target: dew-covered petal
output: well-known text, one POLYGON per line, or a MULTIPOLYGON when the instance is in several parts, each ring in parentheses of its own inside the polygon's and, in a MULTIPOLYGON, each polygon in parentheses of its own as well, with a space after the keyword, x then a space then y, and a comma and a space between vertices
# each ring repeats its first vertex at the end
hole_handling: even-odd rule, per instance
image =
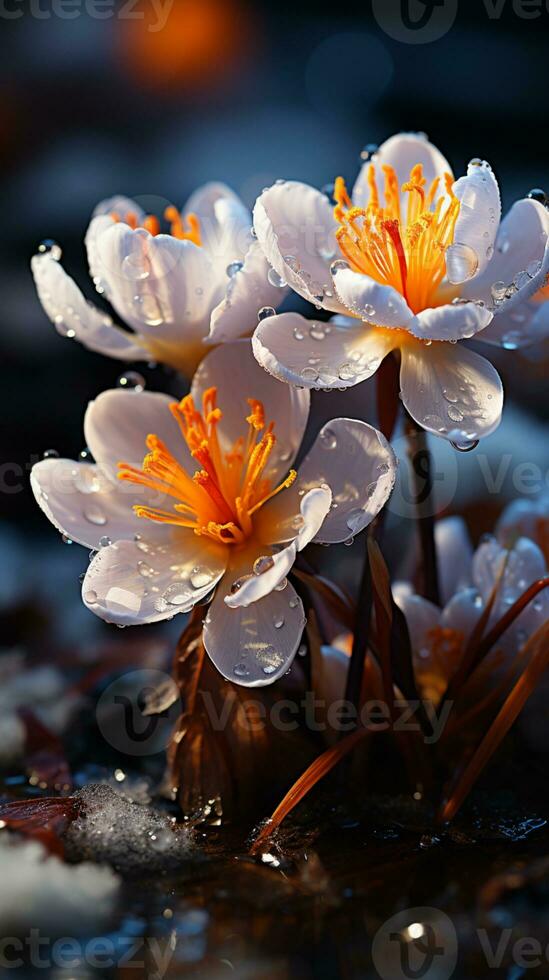
POLYGON ((446 267, 449 281, 456 284, 465 282, 484 271, 492 257, 501 214, 501 204, 498 183, 490 166, 484 161, 475 161, 468 165, 467 174, 454 183, 453 190, 460 203, 460 209, 454 231, 453 242, 446 251, 446 267))
POLYGON ((338 389, 351 387, 372 376, 394 345, 390 332, 372 328, 356 319, 344 317, 335 317, 328 323, 309 320, 297 313, 284 313, 277 316, 268 317, 260 322, 252 339, 253 350, 257 360, 265 370, 279 380, 308 388, 338 389))
POLYGON ((403 327, 413 331, 415 318, 403 296, 391 286, 380 284, 369 276, 354 271, 343 262, 340 266, 336 263, 333 267, 333 276, 336 292, 344 307, 354 315, 371 324, 390 327, 403 327))
POLYGON ((123 223, 111 224, 95 236, 95 277, 101 281, 105 294, 121 317, 135 329, 160 344, 178 341, 202 340, 207 334, 211 309, 219 300, 222 294, 207 251, 188 240, 180 240, 168 235, 153 236, 143 229, 133 230, 123 223))
POLYGON ((209 334, 207 338, 208 343, 217 344, 250 335, 258 322, 258 313, 263 309, 276 308, 284 297, 287 291, 280 277, 270 266, 258 242, 253 242, 245 256, 241 268, 226 278, 227 284, 224 297, 212 312, 209 334))
POLYGON ((478 439, 490 434, 500 423, 503 401, 503 388, 498 374, 489 362, 461 345, 434 343, 429 347, 419 344, 408 343, 402 347, 402 359, 400 377, 402 399, 407 410, 422 427, 465 448, 478 439))
POLYGON ((150 352, 140 343, 140 338, 116 327, 109 316, 87 301, 74 281, 64 270, 61 264, 50 255, 35 255, 31 263, 32 271, 40 300, 46 313, 60 334, 67 337, 76 339, 89 349, 122 360, 139 360, 150 358, 150 352))
POLYGON ((197 404, 201 404, 203 392, 214 385, 217 389, 217 402, 223 413, 219 426, 219 435, 225 449, 230 449, 236 440, 249 432, 246 418, 250 413, 249 398, 258 399, 264 404, 266 424, 274 420, 276 441, 266 474, 275 479, 286 475, 299 449, 307 423, 310 399, 309 392, 284 385, 269 376, 259 365, 253 355, 250 340, 242 340, 224 345, 209 352, 200 365, 193 379, 191 390, 197 404))
POLYGON ((121 461, 140 468, 147 452, 146 439, 149 434, 157 435, 168 447, 176 458, 194 474, 196 463, 192 460, 177 424, 169 409, 174 399, 160 393, 114 389, 102 393, 88 405, 84 423, 85 440, 94 458, 108 476, 116 480, 117 464, 121 461))
POLYGON ((249 560, 243 561, 236 558, 218 588, 205 621, 203 637, 206 649, 215 666, 225 678, 246 687, 257 687, 273 683, 288 670, 298 649, 305 624, 303 606, 292 585, 288 582, 284 589, 275 591, 245 607, 231 609, 223 599, 230 592, 234 582, 249 572, 249 560))
POLYGON ((315 538, 316 542, 330 544, 349 540, 369 524, 387 502, 395 482, 397 462, 393 451, 381 433, 367 423, 350 419, 334 419, 322 428, 310 451, 298 468, 298 477, 294 484, 271 502, 273 520, 278 521, 281 529, 291 526, 289 515, 298 514, 300 497, 313 488, 328 486, 332 494, 332 505, 315 538))
POLYGON ((462 291, 464 296, 484 301, 486 305, 495 307, 497 317, 502 312, 509 312, 538 291, 543 285, 549 269, 549 212, 541 203, 532 199, 521 199, 515 203, 501 222, 496 241, 494 255, 484 272, 465 286, 462 291))
POLYGON ((426 309, 418 313, 413 324, 409 328, 410 332, 419 339, 447 341, 451 341, 471 338, 484 329, 490 324, 493 314, 488 308, 470 301, 443 305, 438 307, 426 309))
POLYGON ((435 537, 438 565, 438 575, 441 598, 443 603, 449 602, 454 594, 468 585, 471 579, 471 561, 473 553, 472 545, 466 523, 463 519, 457 516, 452 516, 435 522, 435 537))
POLYGON ((257 200, 254 210, 254 226, 257 237, 267 258, 280 277, 298 293, 310 302, 334 312, 344 313, 345 310, 334 295, 330 264, 341 254, 335 235, 337 227, 333 214, 333 208, 327 197, 308 185, 294 181, 286 181, 274 185, 263 192, 257 200))
POLYGON ((535 296, 527 300, 502 311, 498 311, 489 325, 478 337, 480 341, 509 350, 528 347, 542 342, 549 337, 549 301, 538 301, 535 296))
POLYGON ((101 619, 121 625, 140 625, 172 618, 176 613, 187 612, 210 593, 224 573, 227 563, 227 548, 202 537, 198 537, 191 531, 179 530, 166 537, 166 544, 155 543, 144 550, 141 541, 118 541, 100 550, 90 564, 82 586, 82 595, 85 605, 101 619))
MULTIPOLYGON (((400 187, 409 180, 411 170, 418 164, 422 165, 428 188, 435 178, 451 172, 451 168, 447 160, 434 145, 430 143, 424 133, 399 133, 391 137, 379 146, 372 159, 363 165, 353 189, 352 197, 354 204, 365 208, 369 200, 369 191, 367 179, 370 163, 374 166, 380 191, 384 186, 384 166, 393 166, 400 187)), ((408 194, 401 193, 401 205, 407 206, 408 194)))
POLYGON ((132 508, 134 504, 152 504, 152 493, 144 488, 119 482, 115 485, 97 465, 58 458, 41 460, 31 471, 31 484, 36 500, 45 514, 58 530, 70 539, 91 549, 98 549, 102 539, 108 538, 112 541, 123 539, 131 539, 142 532, 155 539, 166 533, 165 527, 148 522, 144 528, 144 521, 137 518, 132 508))
MULTIPOLYGON (((496 599, 490 621, 491 625, 502 617, 513 604, 529 587, 532 583, 544 577, 547 573, 547 567, 543 553, 535 542, 527 538, 518 538, 510 551, 502 547, 495 537, 491 537, 481 543, 475 554, 473 560, 473 576, 475 583, 484 599, 490 595, 497 581, 496 599)), ((549 618, 549 596, 546 589, 533 600, 515 621, 514 625, 504 634, 503 644, 505 648, 515 652, 533 631, 549 618)))
POLYGON ((283 582, 294 564, 297 552, 296 542, 292 541, 288 546, 279 552, 266 554, 256 555, 254 561, 238 583, 239 588, 235 588, 233 583, 233 590, 226 595, 224 600, 227 606, 233 609, 246 607, 268 595, 283 582))

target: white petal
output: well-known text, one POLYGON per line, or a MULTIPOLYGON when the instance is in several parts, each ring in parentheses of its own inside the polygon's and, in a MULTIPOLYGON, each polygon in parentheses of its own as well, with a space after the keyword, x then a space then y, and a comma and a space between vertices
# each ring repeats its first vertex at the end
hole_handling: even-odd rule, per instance
POLYGON ((230 341, 246 335, 250 335, 258 322, 258 313, 263 308, 276 308, 286 295, 286 289, 271 283, 269 276, 274 279, 278 275, 270 267, 258 242, 254 242, 246 254, 242 268, 227 280, 227 289, 223 299, 212 312, 208 342, 214 344, 230 341))
POLYGON ((415 420, 427 430, 457 443, 467 443, 490 434, 500 423, 503 401, 503 388, 498 374, 488 361, 464 347, 445 343, 434 343, 428 347, 418 344, 403 344, 400 378, 402 397, 405 407, 415 420))
POLYGON ((440 627, 455 630, 463 635, 463 649, 483 611, 483 603, 475 588, 468 588, 459 591, 452 597, 443 610, 440 620, 440 627))
POLYGON ((114 326, 110 317, 86 301, 73 279, 64 270, 60 263, 48 255, 35 255, 32 260, 31 265, 39 297, 45 311, 61 335, 75 338, 89 349, 118 359, 129 360, 150 359, 150 353, 140 342, 139 338, 114 326))
POLYGON ((111 482, 96 465, 64 459, 46 459, 35 465, 31 473, 31 484, 36 500, 48 518, 61 533, 90 549, 98 549, 101 539, 106 537, 113 541, 121 539, 133 539, 134 535, 144 533, 149 537, 155 538, 166 533, 166 528, 138 519, 132 508, 137 503, 149 503, 150 492, 146 493, 145 488, 111 482))
POLYGON ((293 181, 287 181, 280 184, 276 184, 264 191, 257 200, 254 210, 254 227, 259 241, 268 260, 276 271, 293 289, 307 300, 334 312, 346 312, 334 296, 330 265, 341 254, 335 235, 337 227, 333 214, 333 208, 325 195, 305 184, 293 181))
POLYGON ((332 491, 327 485, 313 487, 302 495, 287 489, 283 490, 263 506, 256 514, 254 522, 254 532, 257 539, 269 546, 295 540, 297 552, 303 550, 317 535, 330 510, 332 502, 332 491))
MULTIPOLYGON (((289 507, 291 494, 299 499, 299 493, 326 484, 332 492, 333 504, 314 540, 323 543, 337 543, 347 540, 367 526, 387 502, 395 482, 397 461, 391 448, 381 433, 364 422, 348 419, 335 419, 323 427, 310 451, 299 467, 297 481, 279 497, 288 496, 280 502, 280 508, 289 507)), ((278 504, 275 497, 273 508, 278 504)))
POLYGON ((86 442, 94 458, 108 476, 116 479, 118 461, 122 461, 141 468, 144 457, 147 453, 146 440, 147 435, 154 434, 164 441, 179 461, 193 473, 196 469, 196 464, 191 458, 179 428, 169 409, 174 400, 166 395, 144 391, 127 391, 116 389, 101 393, 87 408, 84 424, 86 442))
POLYGON ((543 529, 549 526, 549 494, 546 494, 537 499, 517 499, 507 506, 497 522, 496 533, 499 542, 506 547, 511 547, 519 537, 527 537, 534 541, 543 549, 543 529))
POLYGON ((438 562, 438 572, 440 592, 443 604, 448 602, 456 592, 466 587, 471 579, 471 563, 473 551, 466 523, 462 518, 454 516, 440 520, 435 523, 435 538, 438 562))
POLYGON ((134 213, 140 222, 145 216, 145 211, 132 199, 123 195, 116 195, 112 197, 101 201, 94 210, 93 217, 102 216, 111 216, 113 213, 118 215, 123 220, 129 212, 134 213))
POLYGON ((429 646, 427 636, 430 630, 438 627, 441 613, 437 606, 425 599, 415 594, 406 596, 401 594, 395 599, 405 616, 409 632, 412 649, 417 656, 424 648, 429 646))
POLYGON ((499 229, 494 256, 484 272, 466 285, 463 291, 464 296, 482 300, 489 306, 496 307, 496 316, 501 312, 508 312, 534 294, 544 283, 549 267, 549 212, 541 203, 531 199, 523 199, 516 202, 502 221, 499 229), (504 295, 504 287, 509 287, 510 296, 506 299, 504 295))
POLYGON ((140 542, 120 541, 101 549, 89 566, 82 588, 83 601, 91 611, 108 622, 124 625, 139 625, 171 618, 177 613, 186 612, 210 593, 225 571, 227 560, 227 548, 198 537, 191 531, 180 531, 167 538, 166 546, 156 544, 143 551, 140 542))
POLYGON ((96 263, 95 270, 103 285, 107 297, 122 318, 139 332, 149 335, 151 339, 160 344, 203 339, 208 330, 210 311, 221 295, 208 252, 188 240, 182 241, 168 235, 153 236, 143 229, 132 230, 122 222, 105 228, 95 239, 96 263))
POLYGON ((193 379, 191 391, 197 402, 201 403, 203 391, 214 385, 217 389, 217 402, 223 413, 219 428, 219 434, 224 446, 229 449, 239 437, 247 436, 248 428, 246 418, 250 413, 249 398, 260 399, 264 406, 266 422, 274 421, 276 441, 267 475, 274 479, 286 475, 299 449, 308 419, 310 396, 308 391, 299 391, 288 385, 284 385, 267 375, 258 364, 253 355, 250 341, 242 340, 230 343, 209 352, 200 365, 193 379))
POLYGON ((483 272, 492 257, 501 213, 501 204, 498 183, 490 167, 484 163, 480 165, 469 164, 467 174, 459 179, 453 186, 453 190, 461 205, 454 232, 453 243, 447 250, 446 261, 448 280, 453 283, 462 283, 483 272))
POLYGON ((492 319, 493 314, 486 306, 480 306, 473 302, 465 302, 453 304, 446 304, 438 307, 426 309, 417 314, 414 324, 409 327, 411 333, 420 339, 441 340, 449 341, 470 338, 486 328, 492 319))
POLYGON ((372 376, 393 346, 389 333, 368 326, 357 319, 336 317, 327 324, 308 320, 297 313, 285 313, 261 320, 252 339, 252 347, 257 360, 267 372, 282 381, 308 388, 344 388, 351 387, 372 376))
MULTIPOLYGON (((391 137, 380 146, 371 160, 363 165, 354 187, 352 197, 355 204, 360 207, 365 207, 369 199, 367 177, 370 164, 374 164, 379 189, 383 189, 384 183, 383 166, 391 166, 395 169, 399 186, 408 181, 412 167, 421 163, 428 188, 435 178, 451 172, 451 168, 447 160, 423 134, 415 133, 400 133, 391 137)), ((407 207, 408 194, 401 194, 401 201, 407 207)))
POLYGON ((244 608, 230 609, 222 598, 230 591, 232 583, 244 574, 246 567, 237 562, 227 572, 217 591, 205 621, 203 637, 206 649, 214 664, 221 674, 229 680, 247 687, 256 687, 271 684, 287 672, 298 649, 305 623, 305 617, 301 601, 290 583, 281 591, 275 591, 244 608))
POLYGON ((254 574, 252 565, 238 583, 239 588, 225 596, 224 600, 227 606, 233 609, 246 607, 270 594, 283 582, 290 571, 295 561, 297 551, 295 540, 280 552, 256 557, 265 559, 266 570, 258 574, 254 574))
POLYGON ((237 195, 225 184, 218 182, 210 182, 195 191, 185 205, 184 214, 194 213, 199 219, 202 245, 207 250, 222 279, 226 276, 226 268, 231 262, 243 259, 252 241, 251 234, 252 219, 251 214, 237 195))
POLYGON ((337 295, 346 308, 354 314, 372 325, 392 327, 404 327, 413 331, 415 317, 402 295, 391 286, 380 284, 369 276, 354 271, 350 268, 342 265, 339 269, 334 267, 333 276, 337 295))
MULTIPOLYGON (((498 587, 490 625, 497 621, 533 582, 544 577, 547 573, 545 558, 539 547, 532 541, 526 538, 518 538, 510 552, 500 546, 494 537, 482 543, 475 553, 473 561, 473 573, 475 582, 485 600, 490 593, 504 568, 498 587)), ((549 596, 545 590, 525 610, 505 634, 503 644, 510 652, 516 652, 529 634, 539 627, 549 616, 549 596)))
POLYGON ((534 296, 529 299, 510 308, 504 308, 501 312, 497 312, 489 326, 479 335, 478 340, 510 350, 527 347, 543 342, 549 337, 549 301, 537 301, 534 296))

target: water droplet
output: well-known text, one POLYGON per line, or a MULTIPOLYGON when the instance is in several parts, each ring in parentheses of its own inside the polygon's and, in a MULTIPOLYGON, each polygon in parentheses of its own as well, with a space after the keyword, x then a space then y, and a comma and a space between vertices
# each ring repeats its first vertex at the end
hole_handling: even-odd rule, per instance
POLYGON ((145 389, 146 383, 144 378, 140 373, 133 371, 126 371, 118 379, 117 383, 119 387, 132 390, 137 392, 141 392, 145 389))
POLYGON ((254 561, 253 568, 253 573, 256 575, 260 575, 270 570, 274 565, 274 561, 272 556, 260 556, 254 561))
POLYGON ((67 545, 71 545, 73 544, 73 540, 67 535, 66 534, 62 534, 62 539, 63 543, 67 545))
POLYGON ((328 427, 323 429, 320 434, 319 439, 324 449, 333 450, 337 448, 337 437, 334 431, 328 427))
POLYGON ((323 324, 314 322, 311 326, 309 330, 309 335, 313 341, 321 341, 325 339, 326 333, 323 324))
POLYGON ((277 665, 271 664, 267 664, 261 669, 263 669, 263 673, 268 676, 273 674, 277 669, 277 665))
POLYGON ((158 597, 154 603, 154 607, 156 611, 160 613, 164 613, 168 607, 168 603, 166 601, 164 597, 158 597))
POLYGON ((87 590, 84 594, 83 598, 86 603, 91 604, 96 604, 98 597, 96 591, 92 590, 87 590))
POLYGON ((145 560, 140 560, 137 564, 137 568, 140 575, 145 578, 150 578, 155 575, 155 571, 145 560))
POLYGON ((308 367, 302 369, 300 373, 301 378, 305 381, 314 382, 318 381, 318 371, 314 368, 308 367))
POLYGON ((278 614, 274 614, 276 615, 273 618, 273 625, 275 629, 279 629, 283 627, 285 622, 284 617, 278 614))
POLYGON ((285 280, 279 274, 275 269, 271 268, 268 272, 267 277, 268 281, 273 287, 278 288, 283 288, 287 285, 285 280))
POLYGON ((298 327, 293 328, 293 334, 294 338, 298 341, 300 341, 304 340, 305 335, 302 330, 298 327))
POLYGON ((527 275, 531 278, 534 278, 541 270, 542 266, 542 262, 539 260, 534 260, 527 265, 526 270, 527 275))
POLYGON ((47 449, 43 454, 43 459, 58 458, 59 458, 59 454, 56 450, 52 449, 47 449))
POLYGON ((546 193, 543 189, 539 188, 534 188, 529 191, 527 195, 528 198, 537 201, 545 206, 547 205, 548 199, 546 193))
POLYGON ((99 542, 99 546, 100 548, 104 548, 109 547, 112 543, 111 538, 105 535, 100 538, 99 542))
POLYGON ((294 596, 290 599, 289 604, 289 609, 293 609, 297 608, 299 604, 299 600, 297 596, 294 596))
POLYGON ((285 590, 288 584, 288 582, 287 578, 284 578, 279 584, 275 586, 275 591, 279 591, 280 592, 285 590))
POLYGON ((245 677, 249 675, 249 671, 247 667, 244 663, 237 663, 233 669, 235 676, 240 677, 245 677))
POLYGON ((448 417, 455 422, 459 422, 463 421, 464 416, 460 409, 454 405, 450 405, 447 410, 448 417))
POLYGON ((42 255, 47 255, 56 261, 60 261, 62 257, 62 249, 53 239, 45 239, 40 244, 38 248, 38 253, 42 255))
POLYGON ((258 314, 258 321, 261 321, 265 319, 276 315, 276 310, 272 307, 266 306, 259 309, 258 314))
POLYGON ((229 278, 233 278, 243 267, 244 262, 240 261, 232 261, 226 268, 226 273, 229 278))
POLYGON ((125 257, 122 263, 122 272, 125 278, 132 281, 145 281, 150 275, 151 268, 150 263, 146 255, 141 252, 136 252, 125 257))
POLYGON ((163 594, 163 598, 168 605, 179 606, 183 606, 189 603, 189 594, 187 589, 183 583, 178 582, 174 582, 167 588, 163 594))
POLYGON ((210 569, 204 566, 197 566, 193 568, 190 577, 190 583, 193 588, 199 590, 207 587, 212 581, 214 577, 210 569))
POLYGON ((98 505, 91 504, 85 507, 84 514, 85 519, 90 523, 96 526, 104 526, 107 522, 107 518, 104 512, 98 505))
POLYGON ((491 289, 491 295, 495 302, 501 302, 505 297, 507 287, 505 282, 501 281, 497 281, 492 284, 491 289))
POLYGON ((452 283, 458 284, 466 281, 472 278, 477 271, 479 263, 477 253, 468 245, 461 243, 454 243, 446 248, 446 267, 448 280, 452 283))
POLYGON ((339 259, 331 263, 330 270, 331 274, 335 275, 339 272, 347 270, 351 267, 349 265, 345 260, 339 259))

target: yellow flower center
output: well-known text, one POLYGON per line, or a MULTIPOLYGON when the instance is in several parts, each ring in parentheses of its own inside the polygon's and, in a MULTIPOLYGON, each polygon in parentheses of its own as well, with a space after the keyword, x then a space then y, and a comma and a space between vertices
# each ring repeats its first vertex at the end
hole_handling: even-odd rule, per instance
POLYGON ((436 177, 427 191, 421 164, 412 168, 409 179, 400 189, 394 167, 383 166, 385 177, 384 204, 380 203, 375 167, 371 164, 368 171, 369 200, 366 208, 355 207, 347 192, 343 178, 338 177, 335 183, 334 196, 337 203, 333 213, 339 225, 336 235, 342 254, 353 270, 368 275, 380 283, 392 286, 401 293, 414 313, 449 300, 439 294, 439 288, 446 274, 445 251, 452 244, 460 203, 452 191, 453 177, 448 173, 444 175, 444 189, 439 194, 440 178, 436 177), (409 195, 405 214, 401 213, 401 191, 409 195))
MULTIPOLYGON (((175 206, 168 206, 164 213, 164 217, 170 224, 170 234, 180 240, 189 240, 198 246, 202 245, 200 222, 197 215, 190 213, 184 218, 175 206)), ((130 211, 122 216, 116 212, 111 213, 112 220, 117 224, 122 221, 134 230, 140 227, 148 231, 155 238, 161 231, 159 219, 154 215, 147 215, 140 224, 138 216, 135 212, 130 211)))
POLYGON ((146 441, 149 451, 140 470, 124 462, 119 463, 118 479, 145 486, 176 501, 168 510, 139 505, 133 506, 137 516, 155 521, 193 529, 197 535, 205 535, 217 542, 232 545, 242 544, 253 533, 253 516, 264 503, 294 482, 297 473, 292 469, 287 478, 275 487, 265 473, 276 442, 273 422, 266 425, 263 403, 254 399, 248 399, 251 411, 247 418, 247 434, 237 439, 228 452, 222 450, 218 434, 218 425, 223 413, 217 406, 217 390, 213 387, 204 391, 202 411, 198 410, 191 395, 171 405, 170 410, 178 423, 183 437, 193 457, 201 466, 191 477, 163 442, 155 435, 148 435, 146 441))

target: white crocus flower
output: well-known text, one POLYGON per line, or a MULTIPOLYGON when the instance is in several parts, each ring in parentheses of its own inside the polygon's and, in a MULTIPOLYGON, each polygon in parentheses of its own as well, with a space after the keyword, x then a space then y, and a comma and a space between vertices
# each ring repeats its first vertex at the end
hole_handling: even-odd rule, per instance
POLYGON ((182 213, 169 207, 164 215, 171 224, 171 234, 161 234, 158 218, 146 215, 134 201, 119 197, 103 202, 97 207, 86 236, 88 263, 96 289, 107 298, 116 313, 132 331, 121 329, 102 311, 87 301, 60 264, 61 250, 54 243, 44 244, 32 260, 32 269, 42 306, 60 333, 76 339, 90 349, 124 361, 155 360, 170 365, 190 377, 205 352, 204 340, 211 333, 216 343, 252 333, 261 307, 275 308, 283 296, 283 284, 270 267, 258 243, 253 239, 251 214, 235 194, 225 185, 214 183, 199 189, 190 199, 182 213))
POLYGON ((96 464, 46 458, 33 468, 31 479, 36 499, 53 524, 71 539, 97 551, 83 582, 83 599, 88 608, 105 620, 122 625, 144 624, 171 618, 176 612, 187 612, 218 587, 205 620, 204 640, 209 655, 223 676, 250 687, 270 683, 286 671, 297 650, 304 625, 303 604, 286 578, 300 550, 313 540, 327 544, 345 541, 368 525, 386 503, 395 482, 397 460, 382 434, 364 422, 338 418, 323 428, 297 473, 291 469, 308 422, 310 394, 269 378, 254 359, 249 341, 238 341, 210 351, 194 376, 190 394, 179 403, 162 394, 117 389, 105 392, 87 407, 84 434, 96 464))
POLYGON ((465 446, 495 430, 501 418, 503 395, 501 380, 489 361, 456 342, 472 338, 506 346, 520 346, 516 335, 547 334, 549 316, 524 319, 524 305, 543 287, 549 267, 549 213, 540 201, 530 198, 518 201, 500 224, 500 198, 497 182, 487 162, 472 160, 465 175, 455 182, 445 157, 421 135, 403 134, 391 137, 362 168, 350 196, 341 177, 334 186, 335 209, 324 194, 300 182, 279 182, 260 195, 253 212, 256 235, 276 273, 305 299, 337 315, 328 324, 312 322, 293 312, 262 319, 253 337, 254 352, 260 364, 275 377, 293 384, 320 389, 350 387, 372 376, 390 350, 401 351, 400 381, 402 400, 410 415, 425 429, 465 446))
MULTIPOLYGON (((497 623, 512 605, 535 582, 547 575, 547 565, 540 543, 530 537, 520 536, 520 525, 525 517, 524 502, 517 501, 509 510, 506 519, 498 525, 496 536, 487 535, 473 553, 465 523, 459 518, 448 518, 436 524, 436 538, 441 587, 442 608, 416 594, 408 583, 398 582, 392 587, 395 600, 404 613, 409 631, 415 667, 420 687, 424 694, 435 702, 439 700, 462 659, 472 632, 487 604, 495 596, 485 632, 497 623)), ((530 638, 549 617, 549 592, 541 591, 497 641, 496 648, 512 659, 530 638)))

